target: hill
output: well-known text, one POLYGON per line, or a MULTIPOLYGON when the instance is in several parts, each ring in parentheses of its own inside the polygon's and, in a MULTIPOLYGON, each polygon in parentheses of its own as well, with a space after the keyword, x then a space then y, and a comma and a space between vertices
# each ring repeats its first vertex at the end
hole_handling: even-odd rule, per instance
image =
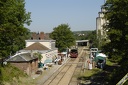
POLYGON ((4 67, 0 67, 0 85, 7 85, 5 83, 9 82, 9 84, 13 85, 18 82, 22 82, 20 81, 20 77, 28 77, 24 72, 13 66, 9 64, 5 65, 4 67))

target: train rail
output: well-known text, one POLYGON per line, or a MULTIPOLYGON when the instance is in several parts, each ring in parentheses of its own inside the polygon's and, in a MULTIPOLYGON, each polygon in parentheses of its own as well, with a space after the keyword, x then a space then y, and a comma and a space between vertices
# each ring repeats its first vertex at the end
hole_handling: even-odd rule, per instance
POLYGON ((55 72, 44 82, 39 85, 77 85, 78 83, 76 75, 77 76, 78 76, 82 70, 82 68, 84 60, 82 56, 85 56, 85 52, 84 52, 83 48, 79 48, 79 53, 78 51, 79 56, 76 58, 71 58, 65 63, 55 72))

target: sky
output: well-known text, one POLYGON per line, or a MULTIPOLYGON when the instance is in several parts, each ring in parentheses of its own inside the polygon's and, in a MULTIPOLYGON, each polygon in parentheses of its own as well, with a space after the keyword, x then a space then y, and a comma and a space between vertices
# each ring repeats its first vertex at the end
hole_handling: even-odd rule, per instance
POLYGON ((68 24, 71 29, 69 30, 74 31, 83 31, 92 30, 96 30, 96 17, 98 17, 98 12, 102 11, 101 10, 101 6, 104 4, 104 0, 25 0, 25 6, 26 12, 31 12, 31 19, 32 21, 30 26, 24 26, 27 27, 32 32, 42 32, 49 33, 53 31, 53 28, 57 27, 62 24, 68 24))

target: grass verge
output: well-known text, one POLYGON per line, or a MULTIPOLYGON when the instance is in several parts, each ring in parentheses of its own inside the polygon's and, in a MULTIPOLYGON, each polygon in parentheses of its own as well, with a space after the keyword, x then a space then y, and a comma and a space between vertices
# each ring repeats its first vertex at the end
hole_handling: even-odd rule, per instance
POLYGON ((94 68, 90 70, 86 69, 85 72, 81 73, 79 77, 78 76, 78 80, 87 81, 88 80, 92 82, 93 82, 94 85, 97 85, 100 83, 100 85, 105 84, 109 83, 108 82, 108 78, 110 74, 113 70, 115 67, 112 65, 116 64, 112 62, 108 59, 106 61, 106 65, 104 70, 98 68, 94 68), (94 83, 95 81, 95 84, 94 83))

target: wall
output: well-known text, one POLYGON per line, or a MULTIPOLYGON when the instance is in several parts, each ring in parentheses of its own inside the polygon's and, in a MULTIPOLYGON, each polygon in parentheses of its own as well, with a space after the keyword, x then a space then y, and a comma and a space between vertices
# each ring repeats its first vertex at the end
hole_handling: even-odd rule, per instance
POLYGON ((39 61, 35 60, 32 62, 21 62, 17 63, 11 62, 10 63, 18 68, 23 71, 28 75, 32 75, 31 74, 36 72, 38 68, 38 62, 39 61))
POLYGON ((36 42, 38 42, 50 49, 52 49, 54 47, 55 49, 55 40, 25 40, 26 42, 26 47, 30 46, 31 45, 36 42))
POLYGON ((43 57, 41 60, 42 63, 44 63, 44 62, 48 57, 52 59, 55 55, 58 56, 58 50, 59 49, 55 48, 55 40, 26 40, 26 47, 30 46, 31 45, 36 42, 38 42, 50 49, 50 50, 45 51, 47 50, 43 51, 45 50, 40 50, 36 52, 40 52, 43 57))

